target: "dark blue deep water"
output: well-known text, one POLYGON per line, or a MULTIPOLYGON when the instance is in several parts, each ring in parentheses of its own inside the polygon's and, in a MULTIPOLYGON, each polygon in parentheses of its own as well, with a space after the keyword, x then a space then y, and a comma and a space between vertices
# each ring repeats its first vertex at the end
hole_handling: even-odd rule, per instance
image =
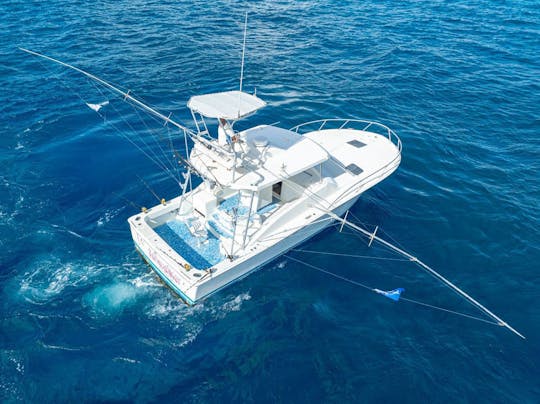
MULTIPOLYGON (((540 402, 540 174, 540 8, 537 1, 374 2, 346 1, 137 1, 1 1, 0 10, 0 400, 8 402, 146 401, 212 402, 540 402), (399 134, 404 144, 402 165, 394 175, 365 194, 352 211, 362 221, 376 226, 451 279, 527 336, 524 341, 503 328, 402 302, 396 303, 283 258, 193 308, 186 307, 155 277, 134 250, 126 220, 139 206, 157 203, 139 176, 162 198, 177 195, 175 183, 113 128, 135 139, 150 139, 154 130, 170 135, 160 124, 142 125, 133 109, 122 110, 132 127, 111 117, 105 122, 82 103, 104 100, 87 80, 17 50, 19 46, 41 51, 81 67, 122 86, 177 119, 188 123, 187 99, 192 95, 238 87, 244 10, 250 11, 244 86, 269 102, 269 106, 245 124, 280 122, 284 128, 323 117, 361 117, 385 122, 399 134)), ((359 282, 383 289, 405 287, 407 297, 476 315, 481 314, 408 262, 293 255, 359 282)), ((367 248, 365 241, 328 230, 303 246, 307 249, 382 256, 380 247, 367 248)), ((175 147, 183 151, 182 140, 173 132, 175 147)))

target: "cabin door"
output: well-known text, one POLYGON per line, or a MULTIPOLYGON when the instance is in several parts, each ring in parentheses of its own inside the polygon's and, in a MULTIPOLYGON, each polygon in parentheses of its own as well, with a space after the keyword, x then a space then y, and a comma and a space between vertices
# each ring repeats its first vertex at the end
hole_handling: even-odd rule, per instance
POLYGON ((277 182, 279 183, 273 184, 272 189, 272 202, 278 202, 281 200, 282 182, 277 182))

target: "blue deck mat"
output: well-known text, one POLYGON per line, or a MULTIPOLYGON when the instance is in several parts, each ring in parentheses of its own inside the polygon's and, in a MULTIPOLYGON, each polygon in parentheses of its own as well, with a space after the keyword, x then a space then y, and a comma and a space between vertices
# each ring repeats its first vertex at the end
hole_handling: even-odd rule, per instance
POLYGON ((208 235, 208 242, 200 244, 197 238, 193 236, 185 224, 180 221, 171 221, 155 228, 154 231, 173 249, 184 258, 193 266, 198 269, 207 269, 221 261, 223 258, 220 253, 219 244, 219 240, 209 232, 208 235))
POLYGON ((240 195, 237 193, 221 202, 218 207, 219 210, 224 211, 232 215, 233 209, 237 209, 237 215, 241 217, 242 216, 247 216, 249 213, 249 207, 240 204, 240 195))
POLYGON ((271 211, 272 210, 277 207, 278 203, 277 202, 273 202, 261 208, 257 211, 258 214, 262 214, 261 215, 271 211))
POLYGON ((223 227, 223 225, 215 220, 209 220, 208 222, 211 228, 217 233, 221 236, 228 238, 232 238, 232 231, 229 230, 223 227))
POLYGON ((218 208, 224 211, 228 211, 234 207, 238 207, 240 200, 240 195, 237 193, 225 200, 220 203, 218 208))

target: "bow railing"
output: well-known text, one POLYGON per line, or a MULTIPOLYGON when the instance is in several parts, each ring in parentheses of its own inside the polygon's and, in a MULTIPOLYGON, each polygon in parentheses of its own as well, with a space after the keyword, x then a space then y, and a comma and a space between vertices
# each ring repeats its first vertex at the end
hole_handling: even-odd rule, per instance
POLYGON ((397 148, 400 153, 402 149, 402 142, 395 132, 385 125, 374 121, 355 119, 325 119, 321 120, 317 120, 304 123, 293 127, 289 130, 299 133, 303 133, 333 129, 350 129, 364 131, 368 131, 387 137, 397 148))

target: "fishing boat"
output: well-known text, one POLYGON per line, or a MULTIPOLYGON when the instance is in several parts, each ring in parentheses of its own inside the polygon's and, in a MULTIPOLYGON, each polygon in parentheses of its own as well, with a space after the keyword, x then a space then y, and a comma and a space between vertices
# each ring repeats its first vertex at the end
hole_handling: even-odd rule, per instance
MULTIPOLYGON (((170 200, 160 198, 152 191, 160 203, 129 217, 128 221, 135 247, 160 278, 189 305, 193 305, 246 276, 278 257, 284 256, 290 260, 396 301, 402 300, 425 307, 503 327, 524 339, 522 334, 471 296, 421 260, 377 234, 378 226, 370 230, 348 219, 349 210, 362 194, 392 174, 401 162, 402 142, 390 128, 377 122, 355 119, 326 119, 307 122, 289 129, 263 124, 242 130, 235 130, 237 122, 254 114, 268 104, 255 94, 242 91, 243 65, 243 50, 239 90, 191 96, 187 104, 193 119, 193 130, 136 98, 132 94, 80 68, 34 51, 19 48, 25 52, 75 71, 126 103, 180 132, 184 141, 184 157, 174 149, 174 165, 183 165, 182 178, 177 179, 178 195, 170 200), (401 296, 403 288, 386 291, 366 285, 287 254, 291 250, 333 224, 337 224, 340 232, 345 227, 366 238, 368 246, 375 242, 410 262, 449 288, 481 312, 487 319, 401 296)), ((115 105, 106 98, 100 102, 85 102, 86 106, 106 120, 103 110, 115 105)), ((158 166, 167 169, 143 148, 138 148, 158 166)), ((136 146, 134 141, 113 125, 117 132, 136 146)))
POLYGON ((189 304, 194 304, 247 275, 318 233, 347 211, 363 193, 393 173, 401 162, 401 141, 390 128, 375 122, 349 119, 314 121, 286 129, 271 125, 259 125, 239 132, 234 129, 235 123, 267 105, 255 95, 239 90, 193 96, 188 103, 197 131, 190 136, 193 142, 188 158, 182 160, 187 169, 182 195, 130 217, 128 221, 137 250, 167 284, 189 304), (203 182, 190 189, 191 175, 197 175, 203 182), (209 126, 208 119, 215 120, 215 124, 209 126))

